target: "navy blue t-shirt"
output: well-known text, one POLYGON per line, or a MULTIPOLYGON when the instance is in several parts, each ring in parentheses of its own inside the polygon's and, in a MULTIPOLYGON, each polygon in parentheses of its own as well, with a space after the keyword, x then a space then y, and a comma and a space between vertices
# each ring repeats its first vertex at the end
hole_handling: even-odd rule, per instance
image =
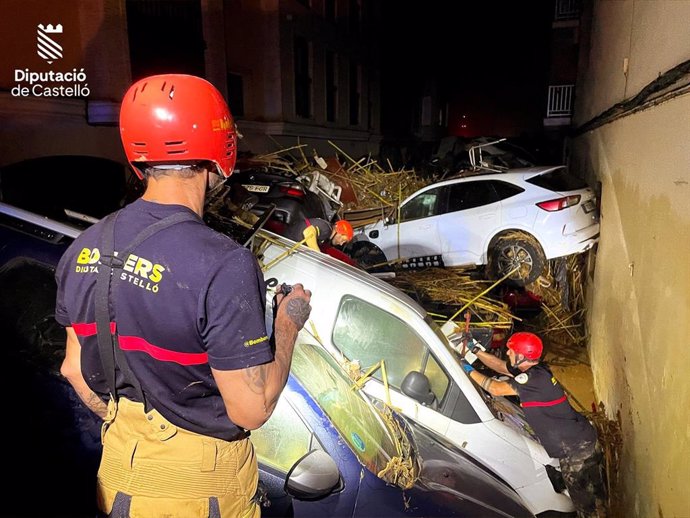
MULTIPOLYGON (((263 364, 274 359, 265 326, 265 286, 260 268, 253 254, 227 237, 209 228, 189 209, 183 206, 158 204, 139 199, 120 211, 115 227, 114 250, 124 250, 143 228, 182 210, 194 215, 193 220, 181 222, 160 231, 138 245, 124 261, 124 267, 114 270, 111 292, 111 316, 117 331, 120 348, 124 350, 128 363, 141 384, 148 403, 174 424, 193 432, 228 440, 241 432, 229 419, 211 370, 235 370, 263 364)), ((58 285, 56 319, 61 325, 73 327, 80 340, 82 372, 89 387, 103 398, 109 393, 100 359, 95 322, 95 290, 103 227, 102 221, 84 231, 65 252, 55 273, 58 285)), ((136 392, 117 372, 118 395, 138 401, 136 392)))
POLYGON ((569 448, 585 441, 596 441, 596 431, 586 418, 574 410, 567 399, 564 391, 547 366, 540 364, 530 367, 527 371, 523 372, 507 363, 507 368, 514 377, 510 382, 517 392, 527 420, 547 452, 552 457, 557 458, 565 456, 569 448))

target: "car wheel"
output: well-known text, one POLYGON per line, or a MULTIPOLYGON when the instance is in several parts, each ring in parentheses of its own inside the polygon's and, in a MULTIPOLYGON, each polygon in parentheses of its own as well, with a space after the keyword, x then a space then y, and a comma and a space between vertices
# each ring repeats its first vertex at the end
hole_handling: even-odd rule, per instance
POLYGON ((543 250, 534 237, 521 232, 514 232, 498 238, 492 246, 489 255, 489 271, 497 278, 501 278, 517 267, 518 269, 508 278, 520 285, 531 284, 542 274, 547 263, 543 250))
POLYGON ((353 258, 363 269, 387 262, 387 258, 381 249, 375 244, 368 241, 357 241, 346 247, 345 252, 353 258))

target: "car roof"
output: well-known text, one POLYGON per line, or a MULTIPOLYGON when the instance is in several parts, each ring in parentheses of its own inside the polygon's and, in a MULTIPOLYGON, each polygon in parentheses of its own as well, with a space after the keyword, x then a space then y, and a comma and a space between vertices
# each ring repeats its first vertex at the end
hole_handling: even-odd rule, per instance
MULTIPOLYGON (((426 312, 420 305, 407 295, 397 288, 386 282, 358 268, 349 265, 324 253, 314 251, 305 246, 300 246, 292 253, 300 255, 302 259, 313 263, 318 263, 320 267, 337 272, 342 275, 348 277, 353 281, 360 282, 365 282, 368 286, 384 293, 395 299, 399 303, 417 314, 422 318, 426 318, 426 312)), ((273 233, 267 230, 262 229, 258 234, 267 234, 271 241, 279 241, 286 250, 293 247, 295 243, 287 238, 273 233)))
POLYGON ((566 167, 562 165, 555 165, 553 166, 540 166, 511 169, 505 172, 490 172, 473 174, 469 174, 465 176, 458 176, 430 184, 416 192, 421 192, 429 188, 442 186, 471 181, 482 180, 504 180, 516 182, 521 182, 533 177, 566 167))

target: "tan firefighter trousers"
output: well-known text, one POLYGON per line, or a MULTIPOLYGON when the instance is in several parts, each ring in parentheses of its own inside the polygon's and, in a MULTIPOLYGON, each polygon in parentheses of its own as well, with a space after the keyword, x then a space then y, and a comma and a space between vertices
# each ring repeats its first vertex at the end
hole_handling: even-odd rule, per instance
POLYGON ((260 509, 253 500, 258 484, 257 462, 250 439, 246 438, 234 441, 226 441, 197 434, 175 426, 154 410, 145 414, 143 405, 121 397, 117 405, 111 403, 102 431, 103 453, 98 475, 98 507, 102 513, 131 518, 232 518, 260 518, 260 509), (123 497, 127 504, 122 508, 123 497))

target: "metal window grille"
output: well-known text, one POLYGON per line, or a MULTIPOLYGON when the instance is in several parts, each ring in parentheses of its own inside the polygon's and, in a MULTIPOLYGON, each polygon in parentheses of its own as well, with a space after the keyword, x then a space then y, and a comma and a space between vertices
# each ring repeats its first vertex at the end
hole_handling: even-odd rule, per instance
POLYGON ((566 117, 572 115, 573 101, 574 85, 549 85, 547 111, 547 117, 566 117))
POLYGON ((555 7, 554 20, 564 20, 577 19, 580 14, 580 0, 555 0, 555 7))

